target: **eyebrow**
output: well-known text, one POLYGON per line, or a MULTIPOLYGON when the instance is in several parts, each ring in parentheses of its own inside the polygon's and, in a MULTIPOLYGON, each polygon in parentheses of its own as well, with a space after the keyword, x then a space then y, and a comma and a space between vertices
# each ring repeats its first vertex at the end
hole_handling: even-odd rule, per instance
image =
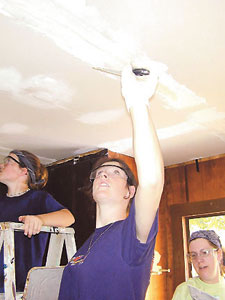
MULTIPOLYGON (((202 248, 198 251, 200 252, 205 250, 216 249, 214 248, 202 248)), ((191 251, 188 253, 199 253, 196 251, 191 251)))

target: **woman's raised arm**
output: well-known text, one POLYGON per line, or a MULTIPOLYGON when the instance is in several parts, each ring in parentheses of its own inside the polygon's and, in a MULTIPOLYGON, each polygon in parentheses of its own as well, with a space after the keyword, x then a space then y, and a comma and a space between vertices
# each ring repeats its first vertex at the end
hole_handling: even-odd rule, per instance
POLYGON ((158 73, 150 70, 150 75, 145 75, 140 77, 135 75, 132 71, 132 66, 127 66, 122 73, 122 93, 125 99, 126 104, 131 117, 133 132, 133 143, 134 155, 137 168, 139 183, 135 199, 136 217, 136 231, 137 237, 141 242, 145 243, 157 212, 163 188, 164 180, 164 166, 159 143, 155 128, 151 116, 151 108, 148 100, 153 96, 158 82, 158 73))

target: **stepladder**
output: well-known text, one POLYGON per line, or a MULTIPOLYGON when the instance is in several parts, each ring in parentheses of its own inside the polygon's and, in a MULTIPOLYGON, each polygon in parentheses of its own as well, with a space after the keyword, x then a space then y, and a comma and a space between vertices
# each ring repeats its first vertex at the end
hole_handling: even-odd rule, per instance
MULTIPOLYGON (((15 242, 14 235, 16 231, 24 231, 24 226, 22 223, 8 222, 0 222, 0 250, 4 246, 3 256, 4 262, 4 293, 0 294, 0 300, 12 300, 25 299, 22 292, 16 292, 16 284, 15 267, 16 263, 15 258, 15 242)), ((76 251, 75 233, 73 228, 42 226, 41 232, 45 232, 50 234, 50 237, 47 251, 46 262, 45 267, 51 268, 60 266, 61 259, 64 245, 66 250, 67 260, 69 261, 76 251)))

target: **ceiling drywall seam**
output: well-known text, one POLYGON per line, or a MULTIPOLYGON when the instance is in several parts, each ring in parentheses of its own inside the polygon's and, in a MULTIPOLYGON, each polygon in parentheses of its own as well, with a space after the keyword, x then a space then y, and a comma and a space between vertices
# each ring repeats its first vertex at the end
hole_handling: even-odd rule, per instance
MULTIPOLYGON (((63 1, 57 0, 48 2, 44 1, 9 0, 5 1, 1 0, 0 12, 8 17, 13 18, 16 22, 29 27, 54 41, 56 45, 68 53, 93 66, 113 68, 120 70, 136 55, 144 52, 140 45, 140 41, 132 40, 132 36, 129 36, 127 32, 119 31, 114 31, 109 24, 95 7, 86 5, 84 1, 63 1)), ((164 75, 160 77, 160 85, 158 89, 158 93, 161 97, 164 105, 173 109, 181 109, 198 105, 206 100, 197 96, 189 89, 175 81, 172 76, 164 72, 164 75)), ((51 80, 52 85, 54 79, 42 78, 41 81, 40 74, 39 78, 31 79, 33 85, 35 81, 39 88, 44 90, 42 94, 41 90, 38 95, 34 88, 31 91, 33 98, 42 102, 51 101, 49 93, 47 99, 42 99, 48 91, 46 84, 46 80, 51 80)), ((53 94, 52 99, 61 98, 53 94)), ((60 90, 58 92, 62 94, 60 90)))

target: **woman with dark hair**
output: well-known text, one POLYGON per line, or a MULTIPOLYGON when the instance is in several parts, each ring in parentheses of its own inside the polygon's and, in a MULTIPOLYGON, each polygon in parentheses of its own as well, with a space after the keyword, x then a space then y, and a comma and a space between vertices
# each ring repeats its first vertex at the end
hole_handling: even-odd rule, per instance
POLYGON ((142 78, 135 76, 130 66, 123 70, 122 79, 122 91, 131 119, 133 128, 134 155, 137 168, 139 185, 137 186, 132 173, 125 163, 119 160, 111 159, 101 162, 91 171, 90 178, 92 185, 92 192, 93 198, 96 203, 96 228, 94 232, 74 256, 65 268, 62 279, 59 300, 107 300, 143 300, 150 280, 150 273, 158 225, 157 214, 164 181, 164 169, 159 144, 149 110, 148 101, 154 93, 157 83, 158 75, 153 72, 142 78), (132 200, 128 217, 127 209, 132 200))
MULTIPOLYGON (((135 193, 138 185, 135 177, 133 173, 127 164, 121 159, 115 158, 104 157, 99 159, 98 159, 94 166, 92 171, 90 175, 90 181, 92 185, 95 177, 95 172, 98 171, 98 172, 102 170, 101 169, 100 167, 104 164, 108 162, 115 162, 119 163, 122 168, 125 172, 127 176, 127 184, 130 186, 134 186, 135 188, 135 193)), ((132 202, 134 198, 135 194, 134 194, 132 198, 130 200, 127 206, 127 213, 129 213, 129 210, 132 202)), ((92 190, 92 187, 91 188, 92 190)))
MULTIPOLYGON (((12 150, 0 166, 0 182, 6 185, 8 189, 6 195, 0 196, 0 222, 24 222, 24 234, 21 232, 15 232, 15 251, 16 285, 18 291, 23 291, 28 270, 36 265, 41 267, 47 241, 48 235, 44 233, 39 233, 42 226, 60 226, 65 227, 70 225, 74 222, 74 218, 70 211, 58 202, 49 194, 45 191, 38 190, 46 185, 48 178, 48 174, 47 170, 41 163, 38 157, 28 151, 22 150, 12 150)), ((0 274, 0 290, 2 293, 4 284, 3 263, 3 252, 1 249, 0 274)))
POLYGON ((215 297, 209 299, 216 299, 225 300, 225 281, 224 277, 225 273, 224 262, 223 264, 224 255, 221 242, 219 237, 214 230, 198 230, 200 231, 193 232, 189 240, 189 252, 187 255, 188 262, 192 264, 198 276, 190 279, 186 282, 181 283, 176 289, 174 294, 172 300, 188 299, 208 299, 205 293, 215 297), (194 298, 192 294, 196 292, 195 288, 199 290, 199 294, 202 294, 202 298, 194 298))

